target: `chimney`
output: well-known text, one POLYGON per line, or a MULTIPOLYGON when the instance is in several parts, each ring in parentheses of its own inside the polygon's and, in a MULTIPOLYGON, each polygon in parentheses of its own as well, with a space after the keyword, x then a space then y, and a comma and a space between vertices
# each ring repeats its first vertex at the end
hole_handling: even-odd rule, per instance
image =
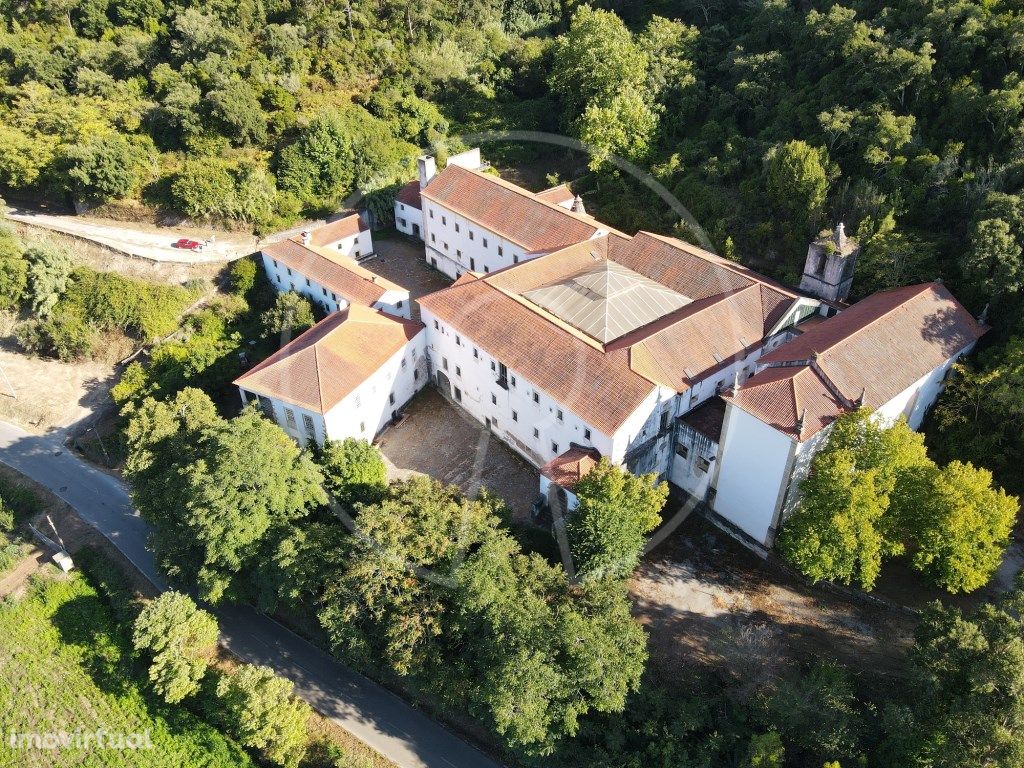
POLYGON ((586 210, 581 196, 577 194, 574 198, 570 211, 581 214, 586 215, 586 210))
POLYGON ((307 230, 301 233, 301 241, 304 246, 309 246, 311 242, 311 232, 307 230))
POLYGON ((806 416, 806 408, 803 408, 797 421, 796 427, 798 439, 801 436, 804 428, 806 416))
POLYGON ((740 391, 740 371, 737 369, 734 373, 734 378, 733 393, 734 395, 740 391))
POLYGON ((423 155, 417 158, 420 189, 424 189, 436 174, 436 161, 434 157, 429 155, 423 155))

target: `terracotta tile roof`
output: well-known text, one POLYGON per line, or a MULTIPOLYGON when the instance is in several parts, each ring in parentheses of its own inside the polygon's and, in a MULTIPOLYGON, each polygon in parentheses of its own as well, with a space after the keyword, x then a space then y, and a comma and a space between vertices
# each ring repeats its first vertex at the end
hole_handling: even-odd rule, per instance
POLYGON ((291 268, 296 272, 317 282, 354 303, 372 306, 389 290, 403 291, 404 289, 358 265, 354 260, 326 249, 313 246, 304 246, 297 237, 277 242, 262 249, 265 254, 291 268))
POLYGON ((726 406, 725 401, 718 397, 713 397, 680 417, 680 421, 693 429, 698 433, 717 443, 719 442, 724 420, 726 406))
POLYGON ((568 184, 560 184, 555 186, 534 194, 538 199, 558 205, 565 203, 574 201, 575 195, 570 188, 568 184))
POLYGON ((312 230, 310 244, 314 246, 323 246, 368 230, 368 226, 364 223, 358 213, 352 212, 333 221, 312 230))
POLYGON ((871 408, 878 408, 976 341, 986 331, 941 284, 929 283, 874 294, 831 318, 810 327, 805 332, 760 359, 759 364, 769 365, 745 383, 739 393, 727 395, 736 405, 783 432, 806 440, 859 400, 871 408), (802 408, 808 409, 802 430, 796 429, 802 408))
POLYGON ((540 468, 540 473, 561 487, 569 491, 573 491, 580 480, 594 468, 600 460, 601 456, 598 450, 574 444, 568 450, 552 459, 540 468))
POLYGON ((347 309, 332 314, 235 380, 235 384, 253 392, 294 404, 322 414, 327 412, 354 390, 409 341, 425 328, 421 323, 396 317, 352 303, 347 309))
POLYGON ((809 366, 790 367, 768 368, 750 378, 741 388, 739 393, 728 392, 723 397, 775 429, 803 442, 826 426, 847 409, 847 404, 839 400, 818 371, 809 366), (799 424, 801 414, 805 414, 803 424, 799 424))
POLYGON ((630 347, 630 362, 632 369, 650 379, 681 392, 689 388, 694 381, 702 379, 719 369, 742 357, 761 344, 767 329, 766 315, 770 318, 776 314, 776 305, 765 302, 765 294, 759 285, 751 285, 736 292, 695 302, 673 315, 674 322, 636 341, 630 347))
POLYGON ((422 206, 419 180, 415 179, 402 186, 396 195, 396 200, 399 202, 416 209, 421 209, 422 206))
POLYGON ((421 196, 445 207, 520 246, 528 253, 548 252, 589 239, 600 229, 607 231, 607 227, 586 216, 573 213, 552 203, 544 201, 528 191, 495 176, 450 165, 434 177, 421 192, 421 196))
POLYGON ((588 343, 578 336, 552 322, 520 301, 490 283, 492 278, 459 283, 419 299, 420 306, 433 314, 487 352, 604 434, 611 435, 654 389, 653 383, 629 369, 626 349, 605 353, 594 342, 588 343))
POLYGON ((872 407, 881 406, 932 370, 977 340, 986 331, 952 295, 946 287, 937 283, 927 283, 874 294, 832 317, 810 328, 801 335, 761 358, 760 363, 769 364, 809 359, 817 355, 817 365, 848 399, 856 399, 865 388, 865 402, 872 407))

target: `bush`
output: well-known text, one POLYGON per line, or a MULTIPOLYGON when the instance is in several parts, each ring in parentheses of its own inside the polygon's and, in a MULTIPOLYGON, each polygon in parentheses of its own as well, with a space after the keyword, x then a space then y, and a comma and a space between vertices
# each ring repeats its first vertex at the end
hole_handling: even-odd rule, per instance
POLYGON ((232 293, 239 296, 245 296, 253 289, 256 284, 257 276, 257 264, 252 258, 241 258, 232 263, 229 269, 229 288, 232 293))
POLYGON ((97 547, 89 545, 75 553, 75 563, 101 595, 119 623, 125 625, 133 624, 141 609, 141 604, 122 566, 97 547))
POLYGON ((297 293, 289 291, 278 295, 274 306, 262 314, 261 321, 263 331, 266 336, 283 333, 288 330, 294 335, 298 335, 314 325, 315 321, 311 304, 306 298, 297 293))

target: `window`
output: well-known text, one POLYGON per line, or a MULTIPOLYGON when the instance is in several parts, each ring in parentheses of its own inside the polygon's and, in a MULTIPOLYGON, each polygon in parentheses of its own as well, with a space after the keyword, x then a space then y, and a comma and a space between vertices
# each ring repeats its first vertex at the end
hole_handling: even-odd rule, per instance
POLYGON ((476 269, 475 262, 475 258, 470 257, 470 267, 471 271, 476 269))
POLYGON ((275 276, 277 277, 276 278, 278 283, 281 283, 281 277, 279 274, 275 276))
POLYGON ((701 472, 707 472, 710 467, 710 462, 703 457, 699 457, 696 462, 696 468, 701 472))
POLYGON ((497 251, 498 255, 501 256, 503 255, 503 246, 498 246, 497 251))
POLYGON ((557 442, 552 442, 551 445, 551 449, 554 454, 558 454, 559 447, 557 442))
POLYGON ((539 429, 535 427, 533 430, 533 434, 534 438, 539 438, 539 429))
POLYGON ((392 393, 390 394, 389 395, 389 403, 392 405, 396 404, 395 403, 395 397, 393 393, 392 393))
POLYGON ((444 242, 443 245, 443 249, 447 251, 449 248, 449 246, 447 242, 444 242))
MULTIPOLYGON (((358 258, 361 254, 361 253, 360 249, 355 249, 354 252, 354 257, 358 258)), ((341 244, 339 244, 339 248, 341 248, 341 244)))
POLYGON ((429 216, 430 218, 434 218, 434 211, 431 207, 431 209, 428 209, 429 216))
POLYGON ((457 221, 454 225, 454 228, 456 232, 459 232, 460 230, 460 225, 457 221))
POLYGON ((534 391, 532 396, 533 398, 533 402, 539 404, 539 396, 538 392, 534 391))
POLYGON ((689 450, 687 446, 680 444, 676 445, 676 452, 681 458, 686 459, 688 458, 689 450))
POLYGON ((365 422, 360 422, 360 432, 365 432, 365 422))
POLYGON ((510 385, 514 388, 516 385, 516 378, 513 374, 510 377, 510 385))
POLYGON ((305 281, 307 287, 311 285, 310 280, 309 278, 306 278, 305 281))
POLYGON ((307 414, 303 414, 303 419, 304 427, 306 432, 310 437, 315 436, 315 427, 314 422, 311 416, 307 414))
POLYGON ((455 340, 457 346, 461 346, 461 337, 457 334, 456 333, 455 340))
POLYGON ((401 360, 401 369, 405 369, 407 365, 407 360, 403 357, 401 360))
POLYGON ((591 439, 591 431, 589 428, 585 428, 584 431, 584 436, 586 440, 590 441, 591 439))
POLYGON ((405 209, 405 205, 400 203, 400 210, 404 211, 405 209))
POLYGON ((295 290, 295 286, 294 282, 290 282, 290 288, 293 292, 295 290))
POLYGON ((442 364, 443 370, 448 370, 448 361, 446 357, 442 357, 442 364))
POLYGON ((476 359, 480 358, 479 357, 479 353, 477 348, 473 346, 473 357, 476 359))
POLYGON ((484 267, 484 271, 485 273, 489 273, 489 268, 486 264, 484 267))
POLYGON ((272 260, 274 268, 278 267, 278 263, 275 258, 272 260))
POLYGON ((460 366, 456 366, 455 371, 456 375, 459 377, 461 377, 461 368, 460 366))
POLYGON ((398 308, 402 308, 403 306, 404 301, 403 300, 399 300, 396 305, 398 308))
POLYGON ((322 292, 323 296, 327 296, 327 292, 326 288, 322 288, 322 292))
POLYGON ((456 251, 457 258, 461 259, 461 251, 462 250, 458 249, 456 251))
POLYGON ((337 297, 336 293, 332 292, 331 294, 332 300, 337 301, 337 297))
POLYGON ((491 396, 491 401, 493 405, 497 405, 497 399, 496 395, 492 393, 491 396))
POLYGON ((285 408, 285 413, 286 421, 288 428, 292 429, 296 429, 296 421, 295 416, 293 410, 289 408, 285 408))
POLYGON ((513 254, 513 263, 519 263, 519 256, 515 254, 513 254))
MULTIPOLYGON (((432 243, 436 243, 436 235, 433 233, 431 233, 431 241, 432 243)), ((434 263, 434 266, 436 266, 436 260, 434 263)))
POLYGON ((492 359, 491 362, 490 366, 492 371, 496 371, 497 369, 496 362, 492 359))
POLYGON ((292 271, 290 267, 287 268, 287 273, 288 275, 292 275, 292 271))
POLYGON ((414 381, 418 381, 419 374, 419 370, 414 370, 414 381))
POLYGON ((446 216, 442 216, 441 218, 443 226, 444 225, 446 225, 446 216))
POLYGON ((564 421, 564 415, 562 410, 560 409, 556 409, 556 416, 559 421, 564 421))
POLYGON ((437 331, 439 328, 439 324, 437 320, 435 319, 433 323, 434 325, 434 327, 437 331))
POLYGON ((488 246, 488 242, 487 238, 482 238, 482 243, 484 248, 487 248, 488 246))
POLYGON ((491 419, 491 427, 495 429, 498 425, 498 420, 496 417, 491 419))
POLYGON ((468 235, 469 233, 469 238, 471 241, 474 240, 474 234, 473 230, 469 230, 468 235))
POLYGON ((512 419, 514 422, 518 422, 518 416, 517 411, 513 410, 512 413, 512 419))
POLYGON ((398 220, 400 225, 404 227, 407 226, 407 220, 403 218, 399 218, 398 220))

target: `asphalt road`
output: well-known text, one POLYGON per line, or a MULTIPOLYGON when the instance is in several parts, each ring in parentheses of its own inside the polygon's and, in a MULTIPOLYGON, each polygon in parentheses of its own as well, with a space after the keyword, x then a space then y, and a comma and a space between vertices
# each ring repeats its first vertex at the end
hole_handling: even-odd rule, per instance
MULTIPOLYGON (((395 695, 343 665, 270 618, 246 606, 226 606, 217 610, 223 644, 234 654, 248 663, 268 665, 295 683, 295 694, 402 768, 500 768, 497 763, 395 695)), ((145 548, 148 527, 135 510, 121 481, 92 467, 63 447, 56 438, 30 434, 11 424, 0 422, 0 461, 52 490, 116 545, 152 582, 164 588, 151 553, 145 548)))

